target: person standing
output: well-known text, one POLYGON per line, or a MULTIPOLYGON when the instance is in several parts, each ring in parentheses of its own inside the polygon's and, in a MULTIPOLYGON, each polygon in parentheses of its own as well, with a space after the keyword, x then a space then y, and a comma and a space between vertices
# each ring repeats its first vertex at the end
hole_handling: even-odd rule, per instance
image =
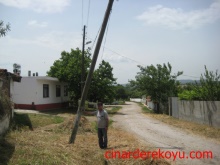
POLYGON ((102 102, 98 102, 97 107, 98 105, 98 110, 94 112, 84 112, 85 114, 89 114, 96 115, 97 119, 98 133, 98 137, 99 147, 102 149, 106 149, 107 147, 108 139, 107 134, 109 122, 108 114, 106 110, 103 109, 103 104, 102 102))

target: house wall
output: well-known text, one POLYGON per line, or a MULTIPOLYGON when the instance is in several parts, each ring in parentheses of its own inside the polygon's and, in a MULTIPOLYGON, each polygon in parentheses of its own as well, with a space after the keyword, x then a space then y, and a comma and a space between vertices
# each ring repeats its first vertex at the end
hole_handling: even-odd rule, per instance
POLYGON ((34 109, 38 110, 53 109, 62 107, 67 105, 68 100, 68 96, 64 96, 64 85, 67 85, 67 83, 59 82, 58 78, 44 77, 23 77, 21 82, 20 84, 16 83, 15 84, 14 98, 15 106, 16 108, 25 109, 34 109), (45 98, 43 96, 43 84, 48 84, 49 86, 49 97, 45 98), (56 85, 60 85, 61 87, 61 95, 60 97, 56 97, 56 85))
POLYGON ((33 77, 23 77, 20 83, 14 83, 14 91, 13 100, 15 104, 31 104, 37 100, 37 86, 36 79, 33 77))
POLYGON ((65 96, 64 98, 64 85, 66 85, 66 83, 59 82, 58 80, 38 80, 37 83, 37 90, 38 96, 36 102, 36 104, 40 104, 57 103, 61 103, 67 101, 68 101, 68 96, 65 96), (49 84, 49 97, 47 98, 43 98, 43 84, 49 84), (60 85, 61 87, 61 95, 60 97, 56 97, 56 85, 60 85))

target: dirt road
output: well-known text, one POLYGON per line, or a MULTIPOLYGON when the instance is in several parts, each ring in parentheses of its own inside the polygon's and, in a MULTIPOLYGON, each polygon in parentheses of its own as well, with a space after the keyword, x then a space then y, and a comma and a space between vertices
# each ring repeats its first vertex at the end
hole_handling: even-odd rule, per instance
POLYGON ((114 122, 114 126, 118 128, 124 129, 134 134, 137 138, 148 146, 152 147, 152 149, 157 151, 161 150, 164 151, 163 156, 170 157, 169 161, 171 164, 192 165, 202 165, 213 164, 217 165, 220 164, 220 144, 206 139, 202 137, 193 135, 179 129, 175 127, 168 125, 157 120, 146 116, 141 113, 141 108, 135 103, 131 102, 127 102, 128 105, 124 105, 122 109, 120 110, 118 114, 113 117, 114 122), (203 157, 207 154, 203 151, 211 151, 213 158, 211 159, 204 158, 198 159, 194 158, 193 160, 190 156, 195 157, 203 157), (191 151, 200 151, 195 153, 191 151), (175 158, 175 161, 172 160, 175 158), (184 158, 181 157, 184 156, 184 158))

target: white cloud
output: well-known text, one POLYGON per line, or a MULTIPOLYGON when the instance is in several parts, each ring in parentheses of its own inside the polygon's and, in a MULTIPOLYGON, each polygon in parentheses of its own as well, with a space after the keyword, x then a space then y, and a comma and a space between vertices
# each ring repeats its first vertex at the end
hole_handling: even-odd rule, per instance
POLYGON ((30 9, 40 13, 43 12, 49 13, 62 12, 66 6, 68 6, 70 2, 70 0, 0 0, 0 3, 4 4, 4 5, 18 8, 25 9, 30 9))
POLYGON ((82 39, 82 35, 81 37, 80 33, 66 32, 56 31, 52 31, 49 33, 47 33, 37 38, 36 38, 35 42, 43 46, 53 48, 51 49, 55 49, 63 51, 63 50, 70 51, 70 47, 71 48, 81 47, 82 39))
POLYGON ((32 20, 28 22, 28 26, 35 27, 43 28, 47 27, 48 23, 47 25, 47 22, 39 22, 36 20, 32 20))
POLYGON ((37 71, 41 75, 45 75, 47 71, 54 61, 60 58, 60 53, 65 50, 65 51, 70 52, 71 48, 75 49, 77 47, 81 48, 82 42, 82 38, 81 33, 56 31, 51 31, 35 38, 15 38, 9 35, 8 35, 0 40, 0 46, 1 44, 0 53, 0 66, 11 71, 13 63, 18 63, 22 65, 22 75, 27 76, 28 70, 37 71))
POLYGON ((38 46, 45 47, 51 49, 51 50, 60 51, 60 52, 64 50, 66 51, 70 51, 71 48, 81 47, 82 42, 82 38, 80 34, 72 32, 53 31, 44 34, 35 38, 24 39, 18 38, 13 38, 9 36, 6 36, 5 38, 6 42, 10 43, 10 45, 17 45, 38 46))
POLYGON ((143 21, 147 25, 160 25, 173 29, 177 30, 180 29, 193 29, 201 27, 202 25, 212 23, 219 19, 220 19, 220 0, 217 0, 211 4, 209 8, 201 10, 196 10, 188 12, 184 12, 182 9, 178 8, 179 9, 168 8, 161 5, 158 5, 150 8, 146 11, 137 17, 137 19, 143 21))

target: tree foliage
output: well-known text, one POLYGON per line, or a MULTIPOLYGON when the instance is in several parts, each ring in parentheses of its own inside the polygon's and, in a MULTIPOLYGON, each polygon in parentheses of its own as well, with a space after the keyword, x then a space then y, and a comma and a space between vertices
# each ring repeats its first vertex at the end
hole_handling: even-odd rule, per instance
POLYGON ((195 84, 189 85, 192 87, 187 90, 185 90, 179 94, 180 99, 185 100, 193 100, 212 101, 220 101, 220 74, 219 76, 217 69, 215 73, 212 71, 208 71, 207 67, 205 65, 205 71, 204 75, 201 75, 200 80, 199 82, 195 81, 195 84))
POLYGON ((113 75, 112 70, 113 72, 113 69, 109 63, 103 60, 102 61, 100 64, 98 69, 94 71, 94 72, 91 84, 89 91, 88 99, 91 101, 99 101, 111 103, 114 99, 115 95, 115 90, 116 80, 113 75))
POLYGON ((139 89, 136 81, 134 80, 129 80, 129 82, 126 86, 126 89, 128 93, 128 97, 131 98, 141 98, 142 95, 147 94, 145 93, 139 89))
MULTIPOLYGON (((55 61, 53 65, 47 73, 48 75, 49 76, 58 78, 60 81, 67 82, 69 87, 68 90, 69 88, 70 99, 74 101, 76 105, 81 96, 81 68, 82 62, 81 64, 82 51, 77 48, 76 50, 72 49, 71 48, 71 52, 62 51, 61 55, 61 59, 55 61)), ((109 63, 103 60, 100 64, 98 69, 94 71, 92 80, 87 98, 91 101, 111 101, 114 99, 115 95, 115 88, 116 80, 113 76, 113 72, 112 74, 113 69, 109 63)), ((86 50, 85 55, 85 69, 86 67, 85 73, 87 76, 91 61, 90 55, 86 50)))
POLYGON ((115 99, 118 100, 128 100, 128 91, 126 87, 122 85, 118 84, 117 85, 115 88, 116 88, 115 91, 115 99))
POLYGON ((184 72, 179 72, 175 75, 171 75, 172 71, 172 67, 169 62, 167 65, 165 64, 162 65, 158 64, 155 66, 151 65, 146 67, 138 66, 140 69, 136 77, 136 84, 140 91, 144 94, 151 96, 152 100, 159 103, 158 105, 162 104, 163 105, 167 104, 168 100, 168 97, 175 96, 177 96, 177 85, 176 78, 184 72))
MULTIPOLYGON (((72 49, 71 48, 71 52, 69 52, 63 51, 61 54, 61 58, 57 60, 53 63, 53 66, 51 66, 49 71, 47 72, 48 76, 55 77, 59 79, 60 81, 67 82, 68 84, 70 97, 76 104, 81 95, 81 63, 82 51, 77 48, 76 50, 72 49)), ((89 67, 91 62, 90 54, 87 52, 85 52, 85 67, 88 70, 89 67)))
POLYGON ((10 24, 9 23, 5 25, 7 26, 4 27, 4 23, 1 19, 0 21, 0 37, 2 37, 6 36, 6 34, 9 30, 10 32, 10 24))

